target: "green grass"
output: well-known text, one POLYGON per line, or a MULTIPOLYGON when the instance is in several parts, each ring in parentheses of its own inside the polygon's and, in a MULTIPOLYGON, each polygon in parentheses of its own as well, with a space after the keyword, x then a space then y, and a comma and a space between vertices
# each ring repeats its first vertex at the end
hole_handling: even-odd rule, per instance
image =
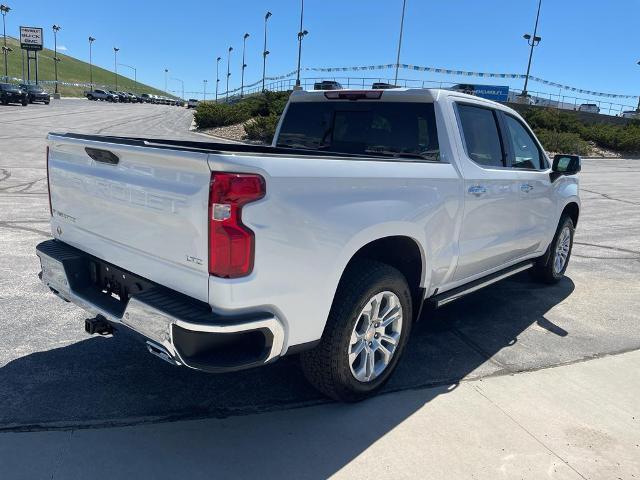
MULTIPOLYGON (((83 83, 89 83, 89 67, 88 63, 58 52, 59 61, 58 66, 58 82, 83 83)), ((19 47, 19 42, 12 38, 7 38, 7 45, 14 50, 8 54, 8 71, 9 77, 22 78, 22 52, 19 47)), ((134 80, 122 75, 119 67, 118 78, 118 90, 140 93, 149 93, 159 95, 170 96, 165 92, 140 83, 136 84, 134 80)), ((39 74, 39 80, 54 80, 54 51, 47 49, 38 52, 39 74)), ((115 77, 113 72, 93 65, 93 80, 95 88, 102 88, 107 85, 112 90, 115 85, 115 77)), ((59 92, 64 96, 83 96, 83 92, 89 87, 59 85, 59 92)), ((0 53, 0 76, 4 76, 4 60, 0 53)), ((54 84, 44 84, 43 87, 50 92, 54 91, 54 84)), ((32 60, 31 80, 35 80, 35 65, 32 60)), ((26 76, 26 53, 25 55, 25 78, 26 76)))

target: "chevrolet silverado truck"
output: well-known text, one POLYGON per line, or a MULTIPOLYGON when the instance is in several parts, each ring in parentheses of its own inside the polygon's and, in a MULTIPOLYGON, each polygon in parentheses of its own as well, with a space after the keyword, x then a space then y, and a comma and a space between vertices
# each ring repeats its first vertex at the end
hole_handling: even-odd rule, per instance
POLYGON ((307 379, 325 395, 343 401, 358 401, 378 391, 396 368, 423 305, 436 308, 518 272, 529 270, 534 279, 549 283, 560 281, 567 267, 580 208, 578 180, 580 157, 559 155, 550 161, 532 131, 515 111, 498 103, 454 91, 397 89, 381 90, 293 91, 270 146, 56 133, 48 135, 47 165, 53 239, 37 245, 42 281, 53 293, 91 313, 84 326, 88 333, 130 332, 142 340, 149 352, 170 363, 209 372, 227 371, 268 364, 283 356, 297 354, 307 379))

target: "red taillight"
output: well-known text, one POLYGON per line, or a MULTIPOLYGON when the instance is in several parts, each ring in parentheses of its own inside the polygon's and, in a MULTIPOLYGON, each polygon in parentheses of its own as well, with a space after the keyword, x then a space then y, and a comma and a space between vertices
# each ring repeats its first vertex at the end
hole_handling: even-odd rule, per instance
POLYGON ((380 99, 382 95, 382 90, 335 90, 331 91, 326 91, 324 94, 327 99, 344 99, 348 100, 369 99, 380 99))
POLYGON ((46 149, 46 162, 47 182, 48 198, 49 204, 50 214, 52 217, 52 213, 51 192, 50 182, 49 167, 49 146, 47 146, 46 149))
POLYGON ((260 175, 251 174, 213 172, 211 177, 209 199, 209 274, 225 278, 236 278, 250 274, 253 268, 255 243, 254 233, 242 223, 241 213, 243 205, 258 200, 264 196, 266 192, 264 179, 260 175))

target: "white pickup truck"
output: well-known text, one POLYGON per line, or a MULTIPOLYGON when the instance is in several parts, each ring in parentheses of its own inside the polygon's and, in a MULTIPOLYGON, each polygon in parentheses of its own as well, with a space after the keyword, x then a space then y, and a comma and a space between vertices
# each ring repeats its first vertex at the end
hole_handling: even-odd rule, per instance
POLYGON ((567 268, 580 207, 578 188, 579 157, 558 155, 551 164, 538 141, 517 112, 497 103, 460 93, 440 90, 385 90, 293 92, 271 146, 265 146, 51 133, 48 138, 47 163, 53 238, 37 246, 42 268, 41 279, 52 292, 92 313, 84 327, 89 333, 134 332, 145 342, 149 351, 169 362, 212 373, 267 364, 285 355, 298 354, 308 380, 325 395, 344 401, 360 400, 378 390, 394 371, 423 305, 438 307, 489 284, 529 268, 534 278, 550 283, 558 282, 567 268))

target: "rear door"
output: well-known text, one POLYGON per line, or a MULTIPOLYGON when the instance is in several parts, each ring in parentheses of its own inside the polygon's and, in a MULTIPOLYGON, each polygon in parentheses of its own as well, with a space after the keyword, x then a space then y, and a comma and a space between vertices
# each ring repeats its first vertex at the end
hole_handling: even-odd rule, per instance
POLYGON ((52 230, 55 237, 86 252, 129 271, 204 301, 208 300, 208 225, 207 220, 210 173, 207 153, 202 153, 81 139, 50 135, 48 164, 52 209, 52 230))
POLYGON ((478 275, 502 265, 521 256, 523 245, 518 232, 523 228, 519 202, 520 198, 518 173, 507 165, 507 148, 500 135, 499 112, 485 105, 473 103, 455 103, 455 108, 462 144, 460 163, 464 179, 464 215, 459 238, 459 258, 453 281, 461 280, 478 275))

